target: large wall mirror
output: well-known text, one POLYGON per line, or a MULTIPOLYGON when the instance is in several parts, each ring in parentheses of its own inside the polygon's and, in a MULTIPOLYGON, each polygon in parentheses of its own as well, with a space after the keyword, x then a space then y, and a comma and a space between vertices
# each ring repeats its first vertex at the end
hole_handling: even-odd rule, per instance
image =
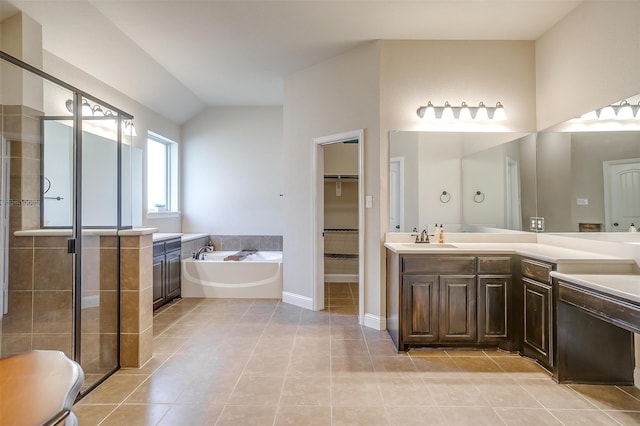
MULTIPOLYGON (((453 232, 525 231, 542 232, 628 232, 632 224, 640 228, 640 97, 627 98, 636 119, 605 118, 598 119, 595 114, 566 122, 538 134, 489 133, 390 132, 390 215, 389 232, 411 232, 414 228, 420 230, 442 222, 453 232)), ((617 113, 623 104, 619 102, 613 108, 617 113)), ((605 108, 597 110, 598 116, 605 108)))
POLYGON ((519 231, 529 226, 529 218, 536 215, 535 160, 535 135, 520 133, 448 133, 426 132, 390 132, 390 221, 389 228, 391 232, 409 232, 413 230, 429 229, 435 223, 443 223, 451 232, 485 232, 499 230, 519 231))

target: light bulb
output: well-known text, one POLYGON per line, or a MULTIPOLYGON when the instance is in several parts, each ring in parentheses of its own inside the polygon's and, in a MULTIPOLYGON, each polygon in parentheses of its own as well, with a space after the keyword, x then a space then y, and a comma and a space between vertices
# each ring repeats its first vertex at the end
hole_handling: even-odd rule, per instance
POLYGON ((453 110, 449 102, 445 102, 445 105, 442 114, 441 119, 446 120, 452 120, 455 118, 453 112, 453 110))
POLYGON ((82 115, 85 116, 85 115, 88 116, 92 115, 93 111, 90 105, 87 100, 84 100, 82 104, 82 115))
POLYGON ((634 115, 631 106, 627 101, 623 101, 620 107, 616 116, 616 119, 621 120, 626 120, 633 119, 634 115))
POLYGON ((600 110, 599 119, 601 120, 605 120, 614 119, 616 116, 615 112, 612 106, 606 106, 600 110))
POLYGON ((435 109, 432 103, 429 101, 425 109, 424 115, 424 119, 432 120, 436 118, 435 109))
POLYGON ((482 101, 481 103, 480 101, 478 109, 476 113, 475 120, 488 120, 488 113, 485 105, 482 101))
POLYGON ((459 114, 459 119, 462 120, 470 120, 472 119, 470 110, 467 104, 463 101, 461 105, 461 108, 459 114))
POLYGON ((504 121, 507 119, 505 111, 503 105, 499 102, 497 102, 496 107, 494 111, 493 120, 496 121, 504 121))

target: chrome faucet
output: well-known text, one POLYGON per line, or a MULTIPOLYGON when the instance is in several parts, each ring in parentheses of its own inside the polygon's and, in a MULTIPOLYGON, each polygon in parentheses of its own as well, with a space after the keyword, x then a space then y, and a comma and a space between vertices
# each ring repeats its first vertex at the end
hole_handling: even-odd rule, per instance
POLYGON ((429 235, 426 230, 427 229, 423 229, 423 231, 419 234, 415 234, 416 237, 415 242, 416 243, 430 243, 429 236, 429 235))
POLYGON ((202 246, 198 251, 198 252, 193 255, 193 259, 196 260, 202 260, 202 253, 209 251, 210 251, 210 247, 208 246, 202 246))

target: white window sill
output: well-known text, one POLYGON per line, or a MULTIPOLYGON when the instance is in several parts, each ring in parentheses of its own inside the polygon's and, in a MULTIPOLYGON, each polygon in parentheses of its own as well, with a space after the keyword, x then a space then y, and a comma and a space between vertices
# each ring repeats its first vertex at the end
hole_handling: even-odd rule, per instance
POLYGON ((147 214, 147 219, 157 219, 176 218, 181 217, 181 212, 179 211, 164 211, 160 212, 156 211, 148 211, 147 214))

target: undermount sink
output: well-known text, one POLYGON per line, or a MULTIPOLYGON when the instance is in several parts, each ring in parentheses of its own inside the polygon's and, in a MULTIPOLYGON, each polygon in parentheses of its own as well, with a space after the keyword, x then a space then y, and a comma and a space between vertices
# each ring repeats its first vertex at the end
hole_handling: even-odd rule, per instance
POLYGON ((410 248, 421 249, 441 249, 452 248, 456 248, 458 247, 452 244, 438 243, 404 243, 403 245, 410 248))

